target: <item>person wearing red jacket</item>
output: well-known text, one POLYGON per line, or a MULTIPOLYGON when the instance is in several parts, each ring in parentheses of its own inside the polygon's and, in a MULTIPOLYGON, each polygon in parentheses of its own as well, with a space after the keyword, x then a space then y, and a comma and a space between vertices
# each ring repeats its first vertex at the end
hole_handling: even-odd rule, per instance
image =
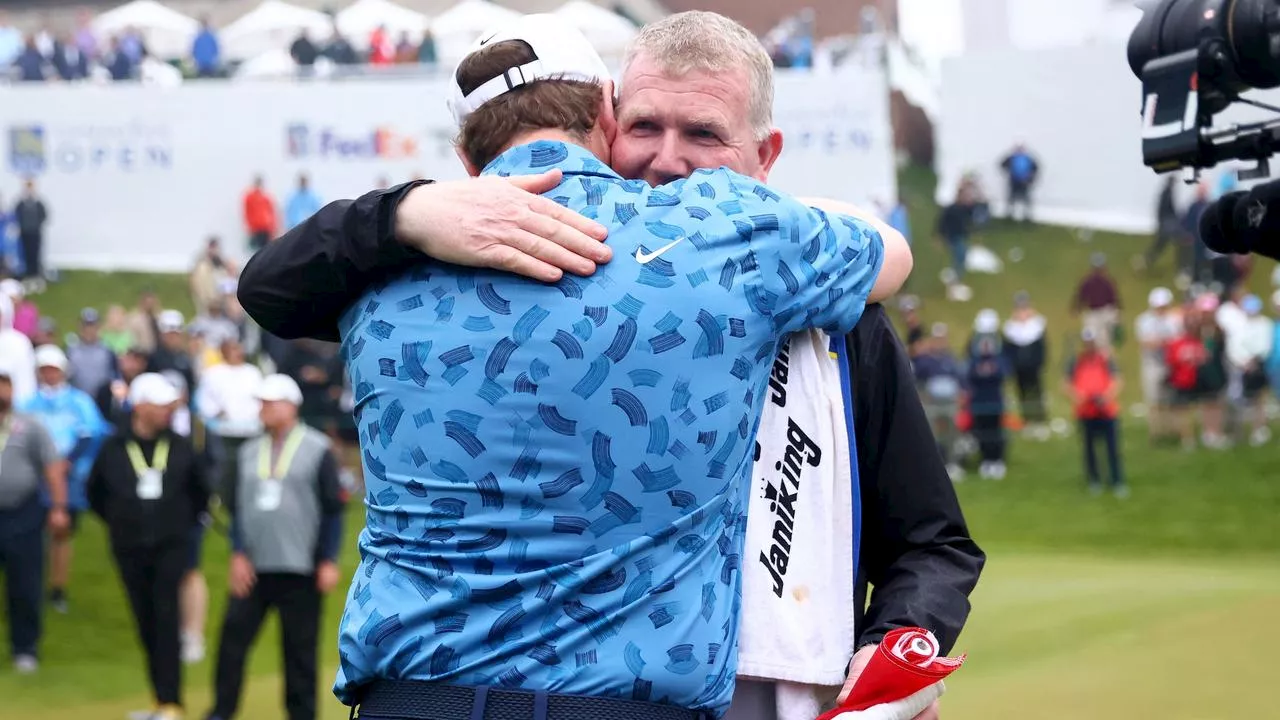
POLYGON ((278 215, 274 199, 265 191, 263 177, 255 176, 252 188, 245 195, 243 201, 243 213, 250 249, 254 252, 258 251, 276 236, 278 225, 278 215))
POLYGON ((1094 443, 1101 439, 1105 444, 1110 473, 1110 486, 1117 497, 1127 497, 1128 493, 1122 474, 1119 446, 1119 395, 1122 385, 1117 367, 1108 350, 1100 346, 1098 330, 1086 328, 1081 335, 1082 349, 1068 364, 1066 375, 1066 390, 1080 425, 1085 454, 1085 464, 1090 493, 1101 494, 1102 486, 1094 443))

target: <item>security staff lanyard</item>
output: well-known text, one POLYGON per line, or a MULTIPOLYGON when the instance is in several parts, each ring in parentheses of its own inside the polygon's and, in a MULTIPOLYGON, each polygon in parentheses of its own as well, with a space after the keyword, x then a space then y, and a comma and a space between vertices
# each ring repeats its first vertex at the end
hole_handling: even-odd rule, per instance
POLYGON ((273 468, 271 464, 271 449, 273 444, 269 438, 264 438, 260 448, 258 467, 258 490, 256 502, 259 511, 274 511, 280 507, 283 495, 283 480, 289 471, 294 458, 305 436, 301 426, 295 426, 285 440, 273 468))
POLYGON ((144 500, 156 500, 160 498, 163 491, 162 476, 166 469, 169 456, 170 446, 168 438, 161 438, 156 444, 151 465, 147 464, 140 446, 136 441, 130 440, 126 445, 126 452, 138 481, 136 490, 138 498, 144 500))

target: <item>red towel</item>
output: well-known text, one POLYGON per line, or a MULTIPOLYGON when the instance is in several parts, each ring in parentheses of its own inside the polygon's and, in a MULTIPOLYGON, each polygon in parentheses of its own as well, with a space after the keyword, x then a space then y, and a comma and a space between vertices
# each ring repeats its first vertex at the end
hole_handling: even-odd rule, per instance
POLYGON ((945 678, 961 666, 966 656, 951 658, 941 656, 937 640, 930 632, 921 628, 902 628, 887 633, 855 684, 848 698, 838 707, 820 716, 817 720, 832 720, 842 713, 865 710, 877 705, 899 701, 945 678))

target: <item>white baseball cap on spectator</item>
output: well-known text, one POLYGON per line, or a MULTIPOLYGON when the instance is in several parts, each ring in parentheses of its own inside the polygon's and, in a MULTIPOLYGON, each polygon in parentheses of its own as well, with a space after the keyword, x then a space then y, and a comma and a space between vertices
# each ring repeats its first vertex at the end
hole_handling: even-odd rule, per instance
POLYGON ((456 69, 450 76, 450 98, 447 104, 459 128, 469 115, 486 103, 525 84, 546 80, 570 80, 605 83, 611 81, 609 71, 599 54, 582 32, 558 16, 551 14, 529 14, 509 21, 485 33, 472 44, 459 64, 488 45, 508 41, 522 41, 531 48, 536 59, 526 64, 514 67, 465 94, 458 82, 456 69))
POLYGON ((1158 287, 1151 290, 1148 297, 1148 303, 1150 308, 1155 309, 1161 309, 1167 307, 1173 303, 1173 292, 1167 288, 1162 287, 1158 287))
POLYGON ((255 393, 255 397, 262 402, 283 401, 296 405, 302 405, 302 393, 297 383, 290 376, 279 374, 273 374, 265 377, 259 385, 255 393))
POLYGON ((157 326, 162 333, 169 332, 181 332, 185 324, 185 319, 181 312, 176 310, 164 310, 159 315, 157 319, 157 326))
POLYGON ((985 334, 994 333, 999 330, 999 317, 997 312, 992 309, 984 309, 979 311, 975 319, 974 328, 976 332, 985 334))
POLYGON ((142 373, 135 378, 129 387, 128 398, 130 404, 134 406, 143 405, 167 406, 175 403, 180 399, 178 390, 170 380, 157 373, 142 373))
POLYGON ((20 281, 10 278, 0 280, 0 295, 4 295, 14 299, 22 299, 25 295, 25 291, 20 281))
POLYGON ((37 368, 52 367, 65 372, 67 368, 68 362, 67 358, 62 349, 54 345, 43 345, 35 350, 35 359, 37 368))

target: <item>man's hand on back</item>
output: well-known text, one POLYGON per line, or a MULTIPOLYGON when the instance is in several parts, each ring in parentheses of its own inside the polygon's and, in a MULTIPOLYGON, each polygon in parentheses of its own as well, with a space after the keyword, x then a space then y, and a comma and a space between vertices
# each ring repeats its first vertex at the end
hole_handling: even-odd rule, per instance
MULTIPOLYGON (((869 645, 862 648, 855 654, 850 663, 847 679, 838 696, 837 701, 841 703, 848 697, 858 679, 876 651, 878 645, 869 645)), ((939 703, 935 701, 912 720, 939 720, 939 703)))
POLYGON ((613 252, 600 242, 608 235, 605 227, 537 194, 557 188, 563 175, 559 169, 538 175, 505 178, 490 176, 419 186, 407 194, 396 209, 395 236, 401 243, 446 263, 503 270, 547 282, 559 281, 565 271, 587 277, 596 271, 596 264, 610 261, 613 252))

